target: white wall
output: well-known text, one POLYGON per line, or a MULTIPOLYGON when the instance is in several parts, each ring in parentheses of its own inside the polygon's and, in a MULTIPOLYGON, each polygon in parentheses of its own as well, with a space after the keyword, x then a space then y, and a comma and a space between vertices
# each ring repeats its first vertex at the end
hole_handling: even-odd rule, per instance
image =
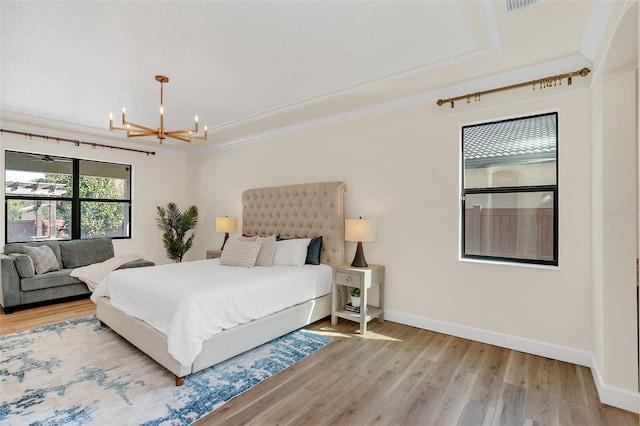
MULTIPOLYGON (((624 198, 635 190, 633 183, 621 193, 611 179, 603 191, 592 191, 603 186, 603 172, 592 168, 592 154, 601 157, 605 148, 592 145, 592 92, 586 83, 574 80, 574 85, 535 95, 525 89, 483 98, 481 104, 460 105, 453 109, 427 105, 375 116, 190 156, 189 180, 192 184, 194 201, 202 208, 205 238, 197 240, 195 250, 203 257, 207 248, 219 248, 223 237, 214 233, 214 216, 227 214, 241 218, 240 194, 247 188, 318 181, 341 180, 347 182, 346 216, 376 219, 378 241, 364 244, 367 261, 387 265, 386 319, 463 335, 594 367, 598 387, 606 403, 637 411, 637 347, 633 288, 622 287, 618 275, 629 276, 630 265, 616 272, 614 262, 602 266, 603 260, 634 258, 636 226, 624 224, 614 232, 602 221, 602 207, 592 210, 592 203, 610 204, 612 198, 624 198), (552 111, 559 112, 559 268, 534 267, 459 261, 459 229, 460 131, 461 125, 552 111), (600 324, 606 316, 605 340, 599 340, 600 324), (623 245, 615 242, 620 234, 627 235, 623 245), (603 240, 608 241, 604 257, 603 240), (594 280, 594 273, 606 282, 594 280)), ((607 167, 619 175, 615 182, 635 176, 635 151, 624 148, 608 152, 607 167)), ((632 111, 625 111, 623 119, 608 125, 627 137, 635 128, 632 111)), ((347 242, 347 260, 353 257, 355 245, 347 242)), ((595 131, 600 132, 602 117, 593 117, 595 131)), ((616 111, 617 107, 607 104, 593 109, 616 111)), ((627 80, 615 90, 630 91, 627 80)))
POLYGON ((593 230, 594 358, 603 382, 608 386, 638 392, 638 348, 637 331, 638 317, 636 289, 636 265, 638 237, 638 136, 637 132, 638 120, 637 68, 638 64, 638 6, 636 2, 623 19, 602 62, 601 71, 594 79, 593 90, 593 121, 593 230))
MULTIPOLYGON (((462 104, 454 110, 429 105, 282 137, 263 142, 192 156, 189 181, 194 182, 195 200, 206 209, 205 229, 213 229, 213 217, 218 214, 241 215, 240 193, 252 187, 343 179, 347 183, 346 212, 348 217, 361 216, 377 220, 378 241, 364 245, 368 262, 385 264, 387 268, 387 308, 391 311, 458 324, 589 351, 592 347, 592 305, 590 259, 590 127, 583 124, 590 120, 590 98, 587 90, 568 93, 563 89, 555 92, 556 96, 536 98, 527 91, 514 91, 509 102, 494 106, 489 97, 470 108, 462 104), (556 269, 461 262, 459 258, 459 131, 462 124, 551 111, 559 111, 560 267, 556 269)), ((206 248, 217 247, 222 239, 211 232, 211 245, 199 240, 197 250, 203 254, 206 248)), ((348 258, 353 256, 354 244, 348 243, 348 258)))
MULTIPOLYGON (((169 263, 162 242, 162 231, 156 227, 156 206, 175 201, 179 207, 185 207, 188 199, 186 188, 186 160, 183 154, 170 154, 158 152, 155 156, 132 152, 99 148, 82 145, 76 147, 73 143, 46 141, 36 137, 30 139, 23 136, 4 133, 0 137, 0 167, 4 170, 5 150, 12 150, 66 156, 78 158, 131 164, 133 172, 132 183, 133 208, 132 229, 132 239, 114 239, 115 254, 120 255, 132 253, 138 253, 147 259, 158 263, 169 263)), ((0 228, 0 241, 5 241, 5 228, 4 223, 0 228)), ((4 222, 4 203, 1 204, 0 216, 4 222)), ((74 138, 92 142, 79 135, 74 138)), ((51 135, 44 129, 40 134, 51 135)), ((4 173, 2 173, 2 180, 4 188, 4 173)))
POLYGON ((636 166, 637 152, 635 127, 627 125, 635 122, 636 111, 635 104, 635 92, 628 89, 635 86, 635 71, 628 71, 617 75, 606 75, 603 89, 605 93, 603 108, 604 118, 603 145, 603 227, 603 267, 602 300, 604 316, 597 338, 603 341, 604 357, 601 361, 602 372, 609 384, 628 389, 637 389, 637 340, 634 335, 637 331, 636 316, 636 283, 637 199, 638 189, 636 183, 637 170, 636 166), (634 365, 634 374, 629 374, 634 365))

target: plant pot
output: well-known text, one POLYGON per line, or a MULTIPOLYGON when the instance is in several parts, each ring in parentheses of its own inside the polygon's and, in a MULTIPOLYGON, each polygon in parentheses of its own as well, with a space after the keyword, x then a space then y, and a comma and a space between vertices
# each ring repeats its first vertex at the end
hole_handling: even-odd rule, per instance
POLYGON ((354 307, 360 307, 361 303, 361 297, 355 297, 351 296, 351 305, 354 307))

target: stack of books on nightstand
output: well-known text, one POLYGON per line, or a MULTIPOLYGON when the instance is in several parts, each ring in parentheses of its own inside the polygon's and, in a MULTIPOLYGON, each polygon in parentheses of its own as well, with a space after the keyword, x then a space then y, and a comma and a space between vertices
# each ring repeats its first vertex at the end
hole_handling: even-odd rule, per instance
POLYGON ((345 303, 345 310, 349 312, 358 313, 359 315, 360 311, 360 306, 356 307, 352 306, 352 304, 351 303, 347 303, 346 305, 345 303))

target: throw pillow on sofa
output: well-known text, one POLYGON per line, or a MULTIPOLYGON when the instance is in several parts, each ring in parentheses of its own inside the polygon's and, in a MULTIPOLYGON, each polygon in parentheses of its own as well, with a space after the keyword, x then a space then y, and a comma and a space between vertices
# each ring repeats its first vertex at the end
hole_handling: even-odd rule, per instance
POLYGON ((37 274, 43 274, 47 272, 60 270, 60 267, 58 261, 52 249, 46 245, 32 247, 26 246, 23 248, 25 252, 33 261, 34 267, 37 274))
POLYGON ((12 253, 8 255, 13 259, 13 260, 18 273, 21 278, 32 278, 35 274, 35 270, 32 258, 25 254, 19 253, 12 253))

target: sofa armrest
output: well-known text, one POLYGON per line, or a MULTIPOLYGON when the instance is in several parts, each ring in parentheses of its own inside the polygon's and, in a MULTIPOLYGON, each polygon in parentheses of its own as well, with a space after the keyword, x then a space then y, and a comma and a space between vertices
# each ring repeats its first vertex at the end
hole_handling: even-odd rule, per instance
POLYGON ((20 278, 12 258, 4 254, 0 253, 0 261, 1 273, 0 277, 1 281, 1 293, 0 302, 3 307, 11 307, 20 305, 20 278))
POLYGON ((20 278, 32 278, 35 274, 35 269, 33 261, 31 257, 25 254, 15 253, 7 255, 13 260, 16 269, 20 278))

